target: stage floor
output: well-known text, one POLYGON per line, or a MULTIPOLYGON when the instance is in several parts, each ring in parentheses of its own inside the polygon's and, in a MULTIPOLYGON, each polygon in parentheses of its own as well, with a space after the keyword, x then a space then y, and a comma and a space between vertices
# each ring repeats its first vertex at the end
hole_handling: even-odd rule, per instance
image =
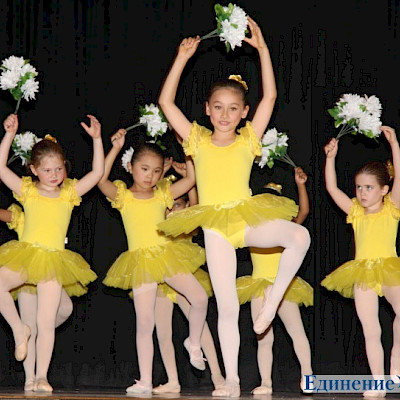
MULTIPOLYGON (((91 390, 65 391, 56 390, 50 394, 30 392, 26 392, 14 389, 0 389, 0 400, 31 399, 68 400, 118 400, 130 398, 144 399, 148 398, 152 398, 160 400, 179 399, 186 400, 194 400, 198 399, 207 400, 214 400, 219 398, 211 397, 211 392, 203 392, 185 391, 179 394, 149 395, 129 395, 122 391, 116 390, 103 390, 95 391, 91 390)), ((249 392, 242 393, 241 399, 268 400, 304 400, 308 399, 319 400, 350 399, 358 400, 359 399, 364 399, 361 395, 351 394, 317 394, 310 396, 306 396, 294 393, 280 392, 269 395, 258 395, 254 396, 249 392)), ((400 398, 399 393, 388 394, 389 399, 400 398)))

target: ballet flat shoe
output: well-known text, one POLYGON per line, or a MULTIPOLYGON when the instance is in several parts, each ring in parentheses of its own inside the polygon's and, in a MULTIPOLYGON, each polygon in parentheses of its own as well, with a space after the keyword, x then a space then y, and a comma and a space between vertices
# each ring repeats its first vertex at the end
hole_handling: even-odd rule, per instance
POLYGON ((254 395, 259 395, 272 394, 273 391, 271 386, 264 385, 260 385, 262 386, 257 387, 250 392, 254 395))
POLYGON ((21 343, 15 347, 15 357, 17 361, 23 361, 26 357, 27 355, 28 343, 31 333, 29 326, 25 325, 24 326, 24 333, 25 337, 22 343, 21 343))
POLYGON ((203 354, 200 348, 194 348, 191 346, 190 339, 186 338, 183 344, 185 348, 188 352, 190 357, 190 363, 197 369, 201 370, 205 370, 206 366, 205 363, 206 359, 203 356, 203 354), (197 354, 194 353, 196 352, 197 354))
POLYGON ((181 387, 179 383, 168 382, 165 384, 163 384, 153 388, 152 392, 155 394, 172 393, 180 393, 181 391, 181 387))
POLYGON ((219 389, 215 389, 212 393, 213 398, 214 397, 226 397, 235 398, 240 397, 241 392, 239 383, 234 382, 226 381, 224 385, 222 385, 219 389))
POLYGON ((52 386, 48 383, 47 379, 43 378, 40 378, 36 379, 33 390, 36 392, 52 392, 53 390, 52 386))

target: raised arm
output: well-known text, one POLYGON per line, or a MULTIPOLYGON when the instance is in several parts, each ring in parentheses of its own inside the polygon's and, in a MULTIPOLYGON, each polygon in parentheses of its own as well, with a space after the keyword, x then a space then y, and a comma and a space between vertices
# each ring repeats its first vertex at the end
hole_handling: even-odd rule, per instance
POLYGON ((117 192, 117 188, 109 179, 109 175, 114 162, 120 151, 124 145, 125 141, 126 129, 119 129, 115 134, 111 136, 112 147, 105 159, 104 166, 104 173, 98 184, 98 186, 102 193, 112 200, 116 200, 115 199, 117 192))
POLYGON ((0 179, 4 182, 6 186, 14 192, 19 195, 21 194, 22 179, 11 170, 7 166, 9 151, 18 129, 18 118, 16 114, 10 114, 4 121, 3 125, 6 132, 0 145, 0 179))
POLYGON ((99 181, 103 175, 104 171, 104 152, 101 135, 101 126, 99 122, 95 117, 91 115, 87 115, 90 121, 90 126, 87 126, 85 122, 81 122, 81 125, 85 130, 93 139, 93 153, 92 170, 79 180, 76 185, 76 190, 78 195, 80 196, 86 193, 96 185, 99 181))
POLYGON ((348 214, 352 205, 352 200, 341 190, 337 186, 337 179, 335 167, 335 159, 337 154, 338 148, 338 141, 333 138, 324 148, 326 156, 325 171, 325 182, 326 188, 328 192, 336 204, 347 214, 348 214))
POLYGON ((273 110, 277 95, 274 73, 269 50, 259 27, 249 16, 248 20, 251 34, 251 38, 245 38, 244 40, 258 50, 260 61, 262 85, 262 96, 256 109, 252 122, 255 131, 258 137, 261 139, 269 123, 273 110))
MULTIPOLYGON (((185 193, 192 189, 195 184, 195 172, 193 163, 191 159, 187 157, 186 162, 186 169, 185 167, 186 172, 177 170, 183 177, 171 185, 170 190, 173 197, 175 199, 181 196, 185 193)), ((175 170, 175 165, 180 163, 172 163, 175 170)))
POLYGON ((391 199, 398 209, 400 206, 400 149, 395 130, 393 128, 386 126, 382 126, 381 129, 390 145, 392 154, 393 165, 394 169, 394 175, 393 184, 391 192, 391 199))
POLYGON ((178 85, 183 71, 188 61, 196 51, 200 41, 199 36, 193 38, 191 37, 183 39, 178 48, 176 56, 162 87, 158 101, 161 108, 169 123, 182 139, 186 139, 189 135, 191 127, 191 123, 177 106, 175 101, 178 85))
POLYGON ((306 174, 300 166, 295 169, 295 180, 297 187, 298 191, 299 203, 299 208, 298 215, 292 221, 302 225, 309 213, 309 199, 306 187, 306 182, 308 178, 306 174))

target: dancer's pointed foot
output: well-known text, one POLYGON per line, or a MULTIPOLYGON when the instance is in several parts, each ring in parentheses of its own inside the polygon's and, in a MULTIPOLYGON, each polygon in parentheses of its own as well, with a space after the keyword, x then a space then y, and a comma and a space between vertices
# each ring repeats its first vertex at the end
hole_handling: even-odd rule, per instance
POLYGON ((26 357, 27 355, 28 343, 31 333, 29 326, 25 325, 24 326, 24 337, 22 342, 18 344, 16 342, 15 347, 15 357, 17 361, 23 361, 26 357))
POLYGON ((188 352, 190 357, 190 363, 196 368, 200 370, 205 370, 206 367, 205 364, 206 359, 203 356, 202 350, 201 350, 200 346, 198 347, 193 346, 190 341, 189 337, 185 339, 184 343, 183 343, 185 348, 188 352))
POLYGON ((268 302, 272 288, 272 286, 268 286, 268 287, 265 291, 262 308, 261 309, 254 323, 253 328, 255 332, 255 333, 260 334, 264 333, 270 325, 272 322, 275 316, 275 312, 271 313, 270 309, 267 308, 271 308, 268 304, 268 302))

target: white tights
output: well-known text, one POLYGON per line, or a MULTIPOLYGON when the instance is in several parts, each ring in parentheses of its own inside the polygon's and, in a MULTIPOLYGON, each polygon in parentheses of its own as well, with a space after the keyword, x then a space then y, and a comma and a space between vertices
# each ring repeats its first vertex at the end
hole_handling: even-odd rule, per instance
MULTIPOLYGON (((157 296, 156 300, 155 317, 155 321, 159 346, 161 354, 168 378, 168 382, 173 383, 179 383, 175 357, 175 352, 172 339, 172 320, 174 304, 168 297, 161 297, 157 296)), ((213 380, 223 379, 218 361, 213 339, 207 323, 205 323, 201 338, 201 346, 203 349, 209 365, 213 380)), ((191 306, 184 296, 177 294, 177 302, 183 313, 188 318, 191 306)))
MULTIPOLYGON (((226 239, 216 232, 208 229, 204 229, 207 264, 217 302, 218 312, 218 330, 227 381, 238 382, 238 356, 240 341, 238 324, 239 304, 236 289, 236 272, 237 266, 235 249, 226 239)), ((287 288, 300 266, 309 246, 310 242, 308 231, 300 225, 284 220, 273 220, 262 224, 256 227, 245 227, 245 242, 246 246, 265 248, 281 246, 284 250, 280 258, 279 267, 275 281, 270 292, 267 311, 272 319, 287 288)))
MULTIPOLYGON (((354 294, 355 304, 358 316, 362 325, 365 342, 368 361, 372 375, 380 377, 384 374, 384 353, 381 341, 381 328, 379 320, 379 301, 377 293, 371 289, 364 289, 354 286, 354 294)), ((390 374, 400 374, 400 287, 398 286, 388 287, 390 286, 383 286, 383 294, 391 305, 396 315, 393 324, 393 344, 391 356, 390 374)))
MULTIPOLYGON (((152 366, 154 351, 153 340, 152 336, 155 324, 155 309, 157 286, 157 282, 152 282, 133 289, 133 296, 136 315, 136 341, 141 383, 147 385, 151 385, 152 381, 152 366)), ((203 288, 194 276, 190 274, 180 274, 164 279, 170 286, 187 298, 191 305, 188 316, 189 326, 189 333, 190 343, 194 346, 200 347, 200 341, 205 321, 207 311, 208 299, 207 295, 203 288)))
MULTIPOLYGON (((277 312, 293 342, 294 350, 299 361, 301 370, 301 375, 312 374, 311 359, 311 351, 309 342, 304 329, 299 308, 296 303, 283 300, 278 308, 277 312)), ((258 344, 257 357, 259 370, 261 377, 261 386, 272 387, 272 375, 273 353, 272 347, 274 340, 273 330, 271 325, 265 334, 258 336, 258 344)), ((262 306, 263 302, 263 298, 256 298, 251 301, 251 310, 253 322, 255 321, 262 306)))
POLYGON ((3 266, 0 270, 0 311, 3 316, 12 329, 16 346, 20 344, 24 339, 24 324, 28 325, 31 330, 31 337, 28 343, 28 353, 24 365, 26 375, 26 379, 32 379, 34 375, 35 361, 36 359, 36 378, 47 378, 47 374, 54 345, 55 327, 65 321, 72 312, 72 303, 60 284, 56 280, 37 283, 37 295, 33 295, 26 293, 20 293, 18 298, 20 309, 21 319, 19 315, 15 304, 10 293, 11 290, 20 286, 25 283, 20 274, 3 266))

